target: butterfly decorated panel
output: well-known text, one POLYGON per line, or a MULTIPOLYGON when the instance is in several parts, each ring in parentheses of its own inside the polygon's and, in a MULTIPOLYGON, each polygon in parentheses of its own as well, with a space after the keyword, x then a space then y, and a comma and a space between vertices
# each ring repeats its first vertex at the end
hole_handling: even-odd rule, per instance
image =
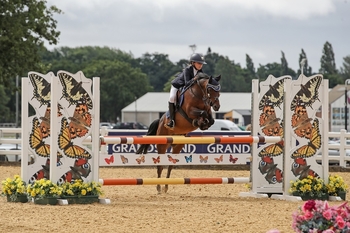
MULTIPOLYGON (((259 119, 259 127, 258 134, 264 136, 278 136, 283 137, 284 132, 283 129, 283 125, 285 122, 283 118, 284 116, 283 112, 284 108, 284 81, 292 78, 289 76, 284 76, 277 78, 270 74, 267 79, 260 83, 260 90, 258 102, 258 110, 254 109, 254 111, 258 111, 259 119)), ((283 158, 284 142, 283 140, 279 142, 261 145, 262 144, 257 144, 258 150, 258 156, 252 159, 255 159, 253 164, 258 164, 257 168, 253 168, 259 170, 258 174, 263 178, 258 180, 262 181, 261 185, 266 187, 266 185, 274 185, 281 184, 283 180, 283 158)))
POLYGON ((317 117, 316 114, 322 105, 321 101, 323 92, 320 91, 323 79, 322 75, 316 75, 309 77, 300 74, 299 79, 292 82, 291 102, 287 104, 288 108, 287 111, 290 111, 291 118, 289 121, 287 126, 292 135, 292 142, 290 155, 290 159, 289 159, 291 166, 292 177, 302 179, 309 175, 316 176, 320 176, 317 174, 322 174, 322 167, 316 163, 316 155, 320 152, 322 147, 323 135, 322 131, 324 123, 322 119, 317 117))
POLYGON ((92 113, 93 107, 91 95, 91 89, 92 81, 88 79, 80 72, 74 75, 61 70, 58 74, 59 81, 54 87, 59 95, 57 107, 55 109, 51 104, 51 78, 58 80, 56 76, 51 72, 45 75, 35 72, 29 72, 28 76, 29 80, 28 86, 30 95, 27 99, 30 106, 35 110, 35 114, 29 117, 30 132, 28 141, 29 145, 29 150, 34 156, 34 162, 27 167, 26 171, 29 183, 42 178, 50 179, 50 154, 51 124, 57 124, 58 129, 57 148, 57 170, 60 174, 60 181, 71 181, 75 179, 89 178, 91 171, 91 167, 89 161, 92 157, 91 151, 82 145, 82 141, 90 134, 92 125, 92 113), (57 111, 57 118, 51 119, 51 111, 57 111))
POLYGON ((231 154, 212 155, 204 154, 200 154, 192 153, 194 154, 183 153, 175 155, 173 154, 166 154, 148 153, 145 155, 132 154, 128 153, 121 154, 112 154, 101 156, 100 160, 100 164, 103 164, 103 166, 139 166, 162 165, 224 165, 229 165, 236 164, 238 159, 237 155, 231 154))
POLYGON ((28 98, 26 98, 28 106, 34 110, 34 114, 30 111, 32 115, 29 116, 27 121, 29 130, 28 141, 28 147, 29 153, 33 155, 33 159, 26 169, 27 173, 23 175, 26 177, 26 182, 30 183, 38 179, 45 178, 49 178, 50 155, 51 121, 51 110, 57 111, 57 116, 61 116, 61 108, 58 104, 56 108, 51 106, 51 78, 55 77, 53 73, 43 74, 36 72, 29 72, 28 77, 29 83, 22 83, 28 90, 28 98))
POLYGON ((83 145, 84 139, 91 134, 93 114, 93 99, 91 90, 92 84, 92 80, 85 77, 83 73, 80 71, 74 74, 64 71, 60 71, 56 74, 59 80, 62 88, 61 95, 59 102, 63 110, 63 115, 60 120, 60 125, 58 137, 58 148, 65 160, 65 164, 59 167, 59 171, 61 175, 59 182, 71 182, 76 179, 91 180, 91 165, 92 153, 90 149, 83 145))

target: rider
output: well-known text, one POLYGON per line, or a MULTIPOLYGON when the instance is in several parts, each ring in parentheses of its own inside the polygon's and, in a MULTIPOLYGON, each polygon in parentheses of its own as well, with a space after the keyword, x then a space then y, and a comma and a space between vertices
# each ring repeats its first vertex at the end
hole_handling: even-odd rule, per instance
POLYGON ((175 108, 176 94, 179 88, 189 85, 191 80, 199 73, 197 72, 203 72, 202 70, 203 64, 207 64, 204 60, 204 58, 202 54, 198 53, 195 53, 191 55, 190 59, 190 63, 182 72, 177 75, 175 79, 171 82, 171 87, 169 100, 169 104, 170 120, 167 124, 166 126, 169 128, 173 128, 175 125, 175 108))

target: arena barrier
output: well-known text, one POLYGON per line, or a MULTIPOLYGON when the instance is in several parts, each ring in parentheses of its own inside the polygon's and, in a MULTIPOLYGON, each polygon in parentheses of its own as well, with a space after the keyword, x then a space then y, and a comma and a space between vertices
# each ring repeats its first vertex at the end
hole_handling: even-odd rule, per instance
POLYGON ((109 179, 99 179, 99 182, 103 185, 162 185, 169 184, 173 185, 180 184, 229 184, 240 183, 240 184, 249 182, 249 177, 232 177, 230 178, 224 177, 220 178, 131 178, 109 179))
POLYGON ((282 138, 278 136, 273 136, 269 137, 265 136, 243 136, 225 137, 219 136, 221 137, 196 137, 174 136, 151 136, 133 137, 135 136, 125 137, 104 136, 100 138, 101 140, 101 144, 170 144, 168 143, 175 144, 204 144, 217 143, 221 144, 250 143, 274 143, 278 142, 282 140, 282 138))

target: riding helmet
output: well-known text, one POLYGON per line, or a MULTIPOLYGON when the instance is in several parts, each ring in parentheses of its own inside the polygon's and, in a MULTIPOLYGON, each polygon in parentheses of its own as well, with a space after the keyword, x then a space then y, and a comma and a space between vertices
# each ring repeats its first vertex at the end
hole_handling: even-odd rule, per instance
POLYGON ((204 56, 202 54, 198 53, 194 53, 193 55, 192 53, 190 60, 191 62, 195 62, 203 64, 207 64, 204 60, 204 56))

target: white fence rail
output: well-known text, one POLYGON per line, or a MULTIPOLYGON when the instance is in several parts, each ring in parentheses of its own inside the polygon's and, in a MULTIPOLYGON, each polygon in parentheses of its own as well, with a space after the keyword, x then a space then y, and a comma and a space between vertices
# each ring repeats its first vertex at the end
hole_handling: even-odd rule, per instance
MULTIPOLYGON (((328 142, 329 153, 328 157, 330 161, 335 161, 342 167, 346 167, 347 163, 350 163, 350 133, 346 132, 343 128, 340 132, 329 132, 328 134, 329 144, 328 142)), ((1 147, 2 144, 17 144, 20 149, 21 141, 21 128, 0 128, 0 155, 21 155, 21 149, 17 150, 2 150, 1 147)), ((323 158, 320 154, 316 157, 320 160, 323 158)), ((91 144, 91 142, 89 143, 87 139, 83 144, 91 144)))

